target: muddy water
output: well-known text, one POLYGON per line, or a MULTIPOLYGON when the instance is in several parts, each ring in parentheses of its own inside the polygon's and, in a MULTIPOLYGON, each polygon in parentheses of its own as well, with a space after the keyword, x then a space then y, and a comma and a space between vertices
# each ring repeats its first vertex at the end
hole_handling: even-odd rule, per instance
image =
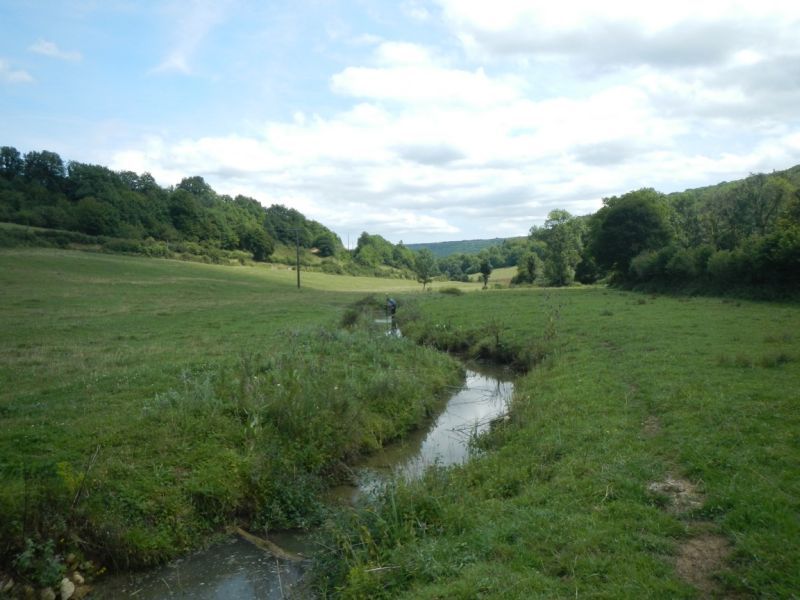
POLYGON ((442 413, 426 427, 412 433, 401 441, 390 445, 367 458, 354 472, 356 482, 351 486, 341 486, 334 490, 334 495, 349 502, 360 495, 373 491, 391 477, 399 477, 409 480, 419 477, 429 465, 445 466, 462 463, 468 459, 470 454, 469 439, 487 429, 493 420, 501 418, 506 412, 514 389, 508 374, 501 369, 472 365, 466 371, 466 379, 463 387, 449 399, 442 413))
MULTIPOLYGON (((138 600, 156 600, 164 598, 212 600, 233 598, 247 600, 259 600, 304 597, 301 580, 306 564, 281 560, 240 538, 233 537, 153 571, 121 575, 102 582, 92 594, 91 598, 134 598, 138 600)), ((350 486, 342 486, 333 491, 333 499, 342 502, 353 502, 358 496, 368 494, 392 477, 417 478, 428 465, 437 464, 443 466, 461 463, 470 458, 469 439, 490 426, 491 421, 505 414, 514 388, 507 374, 500 370, 472 365, 467 369, 465 385, 451 397, 440 414, 429 425, 375 454, 354 470, 354 483, 350 486)), ((270 535, 271 540, 287 550, 302 554, 309 554, 308 536, 290 534, 270 535)))
POLYGON ((118 598, 134 598, 142 600, 156 600, 164 598, 189 599, 234 599, 269 600, 289 597, 303 575, 303 564, 277 560, 268 553, 237 537, 232 537, 208 548, 151 571, 116 576, 102 582, 92 594, 91 598, 113 599, 118 598))

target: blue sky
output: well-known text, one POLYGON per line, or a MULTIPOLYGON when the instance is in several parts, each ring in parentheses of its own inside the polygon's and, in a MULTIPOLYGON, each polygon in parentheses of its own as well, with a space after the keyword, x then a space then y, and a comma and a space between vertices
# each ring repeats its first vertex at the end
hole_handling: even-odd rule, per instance
POLYGON ((220 193, 251 195, 266 205, 280 203, 297 208, 353 242, 364 230, 398 241, 413 242, 523 235, 557 207, 579 215, 596 211, 603 197, 646 186, 669 192, 800 164, 800 3, 768 0, 664 3, 512 0, 291 1, 201 0, 150 2, 127 0, 24 1, 0 0, 0 143, 25 151, 48 149, 64 158, 153 174, 163 186, 200 174, 220 193))

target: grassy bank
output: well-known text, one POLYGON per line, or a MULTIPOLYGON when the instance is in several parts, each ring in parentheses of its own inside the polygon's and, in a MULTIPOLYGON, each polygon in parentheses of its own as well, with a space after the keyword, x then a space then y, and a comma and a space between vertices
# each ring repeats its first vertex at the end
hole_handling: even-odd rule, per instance
POLYGON ((156 563, 203 542, 205 536, 234 521, 259 529, 305 525, 315 514, 317 495, 342 462, 399 435, 425 418, 442 390, 456 382, 461 373, 452 359, 409 342, 356 328, 346 331, 338 327, 342 312, 369 287, 387 292, 410 282, 304 274, 302 290, 295 289, 295 273, 262 267, 226 267, 165 260, 52 250, 13 250, 0 252, 0 380, 0 558, 7 567, 16 560, 17 572, 39 584, 57 575, 59 556, 72 549, 121 567, 156 563))
POLYGON ((797 305, 649 296, 597 289, 515 290, 456 296, 433 295, 420 300, 413 323, 404 323, 404 330, 429 343, 475 352, 494 345, 506 349, 521 365, 544 348, 544 359, 518 381, 510 420, 478 443, 487 452, 462 468, 431 471, 423 481, 391 488, 379 504, 328 522, 328 543, 335 543, 337 555, 320 554, 318 584, 322 595, 349 597, 474 598, 587 597, 611 598, 720 596, 790 598, 800 589, 800 448, 796 432, 800 431, 800 309, 797 305))

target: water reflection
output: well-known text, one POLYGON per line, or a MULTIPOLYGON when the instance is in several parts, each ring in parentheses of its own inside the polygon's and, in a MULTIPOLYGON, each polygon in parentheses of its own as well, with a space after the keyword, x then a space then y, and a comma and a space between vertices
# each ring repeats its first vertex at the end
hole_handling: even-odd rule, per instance
POLYGON ((513 391, 513 384, 504 373, 495 371, 491 373, 482 368, 481 372, 471 369, 467 369, 465 384, 448 402, 444 410, 428 427, 409 434, 403 441, 391 445, 369 457, 356 471, 356 486, 338 488, 337 495, 340 500, 351 501, 360 494, 374 491, 393 475, 409 479, 419 478, 427 466, 434 464, 445 466, 463 463, 470 455, 469 439, 485 431, 493 420, 506 414, 513 391))

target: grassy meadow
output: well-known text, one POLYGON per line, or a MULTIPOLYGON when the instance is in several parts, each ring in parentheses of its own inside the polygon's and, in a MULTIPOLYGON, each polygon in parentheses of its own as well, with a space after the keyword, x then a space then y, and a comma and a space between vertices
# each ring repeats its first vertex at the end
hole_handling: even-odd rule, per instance
POLYGON ((258 532, 320 523, 319 495, 352 458, 402 434, 435 410, 438 398, 460 379, 460 367, 442 349, 512 364, 520 373, 509 419, 475 442, 478 456, 464 468, 431 469, 423 481, 391 487, 374 504, 328 517, 321 530, 326 542, 316 560, 315 584, 320 597, 378 598, 693 597, 712 596, 789 598, 800 590, 800 305, 707 298, 652 296, 598 288, 479 290, 480 284, 433 284, 449 293, 424 293, 416 282, 303 273, 299 291, 293 270, 263 266, 232 267, 84 252, 27 249, 0 251, 0 559, 30 581, 43 584, 59 575, 58 554, 75 550, 121 568, 157 563, 197 545, 229 524, 243 524, 258 532), (389 292, 401 301, 398 316, 405 339, 377 335, 365 324, 389 292))
POLYGON ((392 487, 378 504, 329 523, 328 537, 347 561, 321 554, 321 591, 351 597, 432 598, 652 598, 735 597, 791 598, 800 590, 800 308, 795 304, 758 303, 707 298, 649 296, 596 287, 552 290, 504 290, 464 295, 430 295, 408 305, 403 332, 423 343, 475 355, 502 357, 530 370, 518 380, 510 419, 476 444, 483 453, 463 468, 431 471, 422 482, 392 487))
POLYGON ((442 392, 459 381, 460 369, 453 359, 405 340, 390 339, 359 328, 344 331, 339 324, 346 307, 370 290, 381 293, 420 289, 418 283, 302 273, 302 289, 296 289, 296 272, 270 267, 232 267, 84 252, 27 249, 0 251, 0 381, 0 557, 9 565, 29 538, 34 544, 29 576, 34 579, 56 560, 44 543, 48 537, 119 567, 156 563, 201 543, 205 535, 233 522, 265 528, 303 526, 314 515, 316 498, 326 479, 336 477, 337 464, 401 434, 426 417, 442 392))

